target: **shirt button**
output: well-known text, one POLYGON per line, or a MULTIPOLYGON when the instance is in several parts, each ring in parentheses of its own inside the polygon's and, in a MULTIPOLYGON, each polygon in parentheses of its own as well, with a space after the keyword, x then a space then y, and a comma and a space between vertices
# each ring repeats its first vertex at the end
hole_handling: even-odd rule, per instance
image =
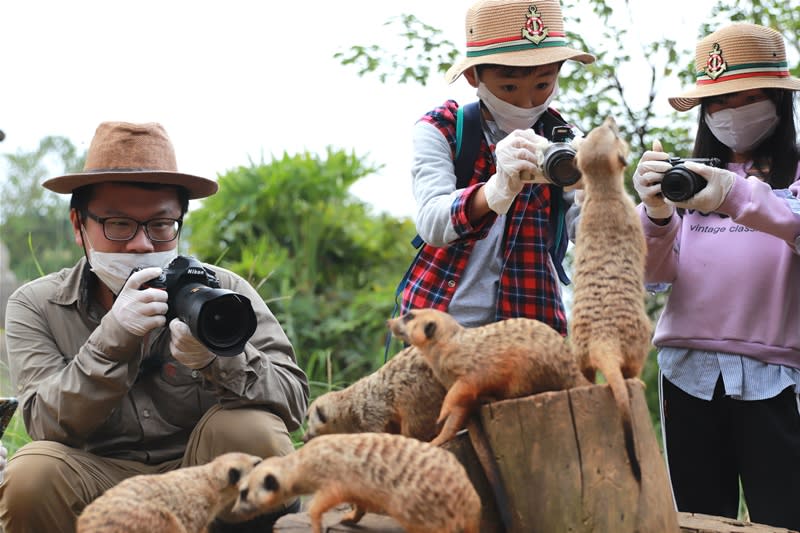
POLYGON ((144 409, 142 414, 145 418, 149 418, 150 417, 150 413, 149 409, 144 409))
POLYGON ((227 377, 227 372, 225 371, 221 371, 220 374, 220 376, 224 378, 227 377))
POLYGON ((448 280, 447 285, 451 288, 455 287, 456 283, 454 280, 448 280))
POLYGON ((196 370, 192 370, 191 374, 192 378, 197 378, 200 374, 200 372, 199 371, 195 369, 196 370))

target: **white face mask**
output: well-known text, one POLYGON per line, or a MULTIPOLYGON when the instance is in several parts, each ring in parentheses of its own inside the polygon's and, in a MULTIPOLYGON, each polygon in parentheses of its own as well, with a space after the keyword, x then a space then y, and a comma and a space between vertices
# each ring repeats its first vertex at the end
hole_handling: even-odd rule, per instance
POLYGON ((779 122, 774 103, 768 99, 735 108, 722 109, 712 114, 705 113, 705 120, 710 130, 717 139, 736 153, 744 153, 755 147, 762 141, 773 133, 779 122))
POLYGON ((137 267, 165 267, 178 255, 177 248, 163 252, 143 253, 119 253, 99 252, 94 250, 84 228, 83 235, 89 245, 86 249, 91 270, 115 295, 119 294, 133 269, 137 267))
POLYGON ((491 92, 483 82, 479 82, 477 90, 477 96, 487 107, 498 127, 507 134, 516 129, 527 129, 534 125, 537 121, 547 109, 555 97, 558 91, 558 85, 554 86, 553 90, 544 103, 538 106, 531 108, 521 108, 502 100, 491 92))

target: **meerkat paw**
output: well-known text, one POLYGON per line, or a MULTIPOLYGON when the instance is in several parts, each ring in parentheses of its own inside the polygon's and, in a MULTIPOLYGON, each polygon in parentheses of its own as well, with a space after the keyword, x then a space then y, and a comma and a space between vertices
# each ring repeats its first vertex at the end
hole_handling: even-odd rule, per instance
POLYGON ((347 525, 354 525, 358 523, 365 514, 365 509, 358 505, 354 504, 351 510, 341 518, 340 523, 347 525))

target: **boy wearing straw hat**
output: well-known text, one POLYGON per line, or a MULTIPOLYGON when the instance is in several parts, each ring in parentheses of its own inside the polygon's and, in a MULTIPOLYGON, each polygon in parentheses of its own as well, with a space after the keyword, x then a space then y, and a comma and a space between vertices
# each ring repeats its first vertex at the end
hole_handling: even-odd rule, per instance
POLYGON ((724 27, 700 40, 696 48, 696 86, 668 100, 677 111, 687 111, 699 105, 699 123, 692 157, 720 159, 720 168, 687 161, 686 168, 701 178, 702 189, 686 198, 671 201, 668 187, 662 191, 663 174, 672 167, 658 142, 642 156, 633 179, 641 201, 640 212, 648 243, 647 282, 671 285, 671 291, 654 333, 661 373, 662 418, 669 471, 677 506, 682 511, 737 517, 740 481, 752 521, 800 531, 800 402, 800 290, 800 200, 800 160, 794 116, 794 95, 800 88, 800 80, 789 74, 783 38, 776 30, 748 23, 736 23, 724 27))
POLYGON ((456 147, 456 116, 460 105, 451 99, 421 118, 413 130, 413 188, 418 207, 416 218, 417 230, 425 244, 409 270, 409 278, 402 293, 402 311, 430 307, 447 311, 465 326, 475 326, 512 317, 527 317, 542 320, 566 336, 566 319, 558 280, 567 281, 560 264, 567 244, 563 219, 562 188, 545 182, 542 177, 543 152, 551 143, 542 119, 556 95, 560 69, 566 59, 591 64, 594 56, 568 47, 559 0, 479 0, 466 13, 466 56, 448 70, 446 80, 451 83, 462 75, 478 91, 482 136, 472 175, 466 187, 458 189, 454 166, 456 147))
MULTIPOLYGON (((43 185, 51 191, 71 195, 70 216, 76 242, 86 254, 76 265, 25 284, 8 299, 6 330, 10 370, 27 431, 33 440, 10 458, 0 490, 0 521, 5 532, 72 532, 79 513, 104 491, 133 475, 158 473, 204 463, 225 452, 240 451, 263 457, 287 454, 294 450, 288 432, 301 426, 309 396, 306 376, 296 363, 293 349, 284 331, 254 288, 238 275, 218 267, 211 267, 221 287, 249 299, 256 317, 256 330, 239 353, 219 356, 196 338, 189 326, 176 317, 167 323, 168 291, 145 286, 176 257, 180 231, 189 200, 213 195, 218 187, 215 181, 177 171, 173 145, 161 125, 105 122, 98 126, 88 151, 84 172, 47 179, 43 185)), ((224 531, 231 526, 219 518, 214 531, 224 531)), ((256 519, 265 528, 275 515, 256 519)))

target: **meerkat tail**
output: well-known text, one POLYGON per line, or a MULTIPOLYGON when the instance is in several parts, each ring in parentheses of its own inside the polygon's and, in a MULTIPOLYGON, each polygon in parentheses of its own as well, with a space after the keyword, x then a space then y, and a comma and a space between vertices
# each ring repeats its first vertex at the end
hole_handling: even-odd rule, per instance
POLYGON ((589 357, 594 365, 603 375, 610 388, 621 417, 625 445, 632 472, 637 482, 641 482, 641 468, 636 453, 629 393, 616 357, 620 352, 621 348, 618 339, 607 339, 593 342, 589 345, 589 357))

